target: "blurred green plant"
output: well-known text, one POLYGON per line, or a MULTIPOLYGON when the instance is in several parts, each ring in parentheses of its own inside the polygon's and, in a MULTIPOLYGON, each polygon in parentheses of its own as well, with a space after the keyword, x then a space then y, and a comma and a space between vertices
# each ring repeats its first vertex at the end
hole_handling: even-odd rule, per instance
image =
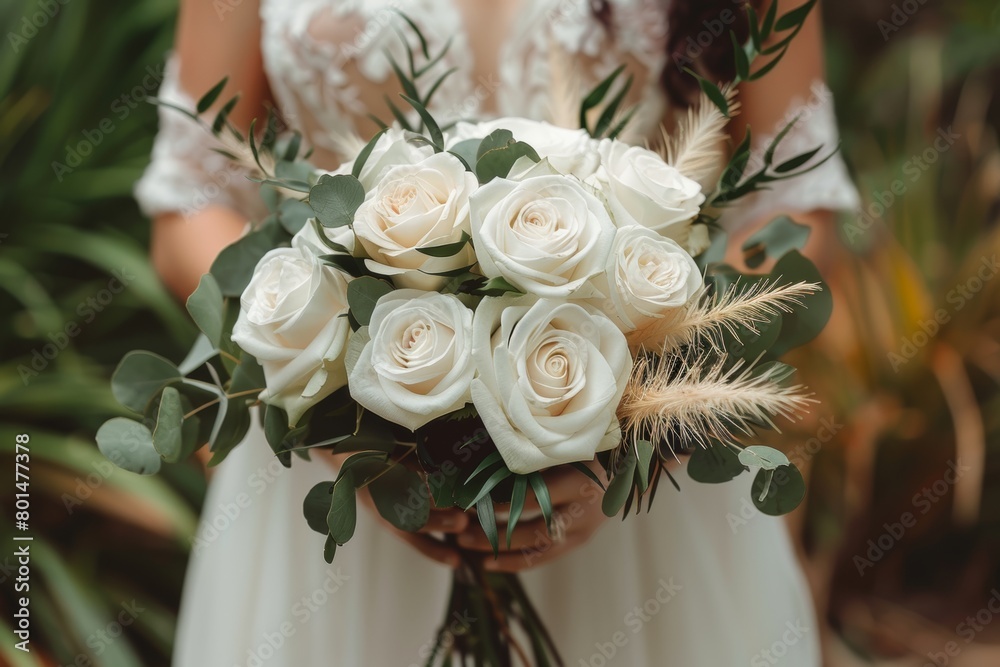
MULTIPOLYGON (((102 420, 122 411, 108 389, 108 377, 123 349, 134 344, 175 356, 193 340, 195 331, 183 310, 162 287, 147 260, 148 224, 132 201, 131 188, 147 162, 156 126, 155 108, 144 99, 155 92, 162 78, 164 54, 171 46, 176 0, 138 0, 131 2, 9 0, 0 5, 0 34, 4 35, 0 68, 0 302, 5 317, 0 323, 0 469, 12 472, 15 433, 31 435, 31 533, 34 537, 31 587, 32 653, 14 651, 8 613, 0 621, 0 662, 15 665, 85 664, 130 667, 168 664, 184 567, 204 489, 204 476, 197 466, 175 467, 160 478, 144 478, 110 467, 94 446, 93 435, 102 420), (108 630, 127 606, 136 613, 120 639, 108 630)), ((0 539, 8 545, 13 528, 13 479, 1 489, 0 539)), ((3 603, 10 608, 13 593, 10 549, 0 555, 3 603)))
POLYGON ((827 562, 820 599, 829 599, 828 617, 857 652, 866 656, 900 657, 921 644, 912 631, 915 617, 946 632, 981 603, 982 594, 1000 581, 1000 504, 1000 363, 1000 283, 988 269, 1000 252, 1000 11, 992 0, 922 5, 893 31, 881 31, 878 22, 889 17, 900 2, 826 3, 830 81, 837 103, 845 155, 852 166, 864 201, 862 213, 840 217, 841 239, 856 255, 835 268, 850 326, 841 329, 829 355, 816 354, 811 364, 827 408, 846 420, 845 434, 814 456, 803 529, 804 543, 817 563, 827 562), (874 575, 859 574, 855 556, 868 557, 868 543, 909 510, 921 518, 898 544, 878 558, 874 575), (970 470, 927 510, 912 499, 942 478, 942 471, 960 458, 970 470))

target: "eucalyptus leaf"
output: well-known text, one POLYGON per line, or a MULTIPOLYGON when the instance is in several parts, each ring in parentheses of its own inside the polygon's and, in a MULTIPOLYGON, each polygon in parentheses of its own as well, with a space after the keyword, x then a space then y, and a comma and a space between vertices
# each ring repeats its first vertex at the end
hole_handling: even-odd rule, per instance
POLYGON ((331 564, 335 557, 337 546, 336 540, 329 536, 328 535, 324 545, 324 559, 326 563, 331 564))
POLYGON ((789 350, 807 343, 816 338, 825 327, 830 318, 833 308, 832 295, 814 264, 796 250, 788 252, 777 261, 771 275, 780 285, 800 282, 817 283, 822 288, 817 292, 801 297, 802 305, 794 308, 793 312, 783 314, 780 336, 770 352, 777 358, 789 350))
POLYGON ((254 356, 248 353, 243 352, 240 357, 240 362, 236 367, 233 373, 230 388, 230 394, 240 394, 254 390, 263 390, 265 387, 265 378, 263 369, 254 356))
POLYGON ((364 276, 351 281, 348 285, 347 295, 350 312, 362 326, 368 326, 372 314, 380 298, 394 290, 387 282, 368 276, 364 276))
POLYGON ((806 488, 804 480, 798 469, 793 465, 789 464, 771 470, 763 469, 758 472, 751 487, 751 499, 753 503, 762 513, 772 516, 779 516, 787 514, 797 508, 805 497, 806 488))
POLYGON ((200 333, 183 361, 178 365, 179 374, 186 375, 192 372, 214 357, 218 354, 218 347, 211 342, 203 333, 200 333))
POLYGON ((715 484, 728 482, 744 473, 746 469, 740 461, 739 456, 733 449, 721 443, 714 443, 706 447, 699 446, 694 449, 686 466, 688 475, 693 480, 700 483, 715 484))
POLYGON ((634 476, 637 465, 637 459, 635 453, 629 450, 612 477, 602 500, 602 510, 606 516, 612 517, 622 510, 633 493, 634 483, 634 476))
POLYGON ((654 448, 651 442, 647 440, 640 439, 635 442, 635 446, 637 453, 637 462, 635 474, 636 483, 641 493, 645 493, 649 485, 650 464, 651 464, 654 452, 654 448))
POLYGON ((118 467, 131 472, 145 475, 154 474, 160 470, 162 461, 153 444, 153 435, 145 425, 125 417, 115 417, 102 424, 96 435, 98 447, 102 454, 118 467))
POLYGON ((450 257, 459 253, 470 241, 471 237, 467 232, 463 232, 460 241, 453 243, 436 246, 420 247, 415 249, 422 254, 433 257, 450 257))
POLYGON ((420 474, 399 463, 394 463, 383 473, 374 478, 368 486, 373 501, 381 516, 398 529, 411 532, 418 531, 426 525, 430 515, 431 500, 427 486, 420 474))
POLYGON ((202 276, 196 289, 189 297, 186 302, 187 310, 198 327, 217 348, 220 344, 223 331, 224 310, 223 295, 214 277, 210 273, 202 276))
POLYGON ((327 523, 330 537, 339 545, 345 544, 353 536, 356 526, 357 514, 356 490, 352 471, 342 471, 333 487, 329 510, 327 516, 327 523))
POLYGON ((184 411, 180 394, 175 387, 168 386, 162 391, 157 417, 157 421, 153 431, 153 443, 156 451, 162 459, 170 463, 180 460, 183 450, 183 439, 184 411))
POLYGON ((483 296, 498 297, 508 293, 522 293, 520 289, 501 277, 495 277, 489 279, 480 287, 475 290, 475 293, 483 296))
POLYGON ((747 447, 741 451, 738 458, 740 463, 749 467, 759 467, 766 470, 772 470, 780 466, 785 466, 789 465, 789 461, 786 455, 779 451, 773 448, 764 446, 755 445, 747 447))
POLYGON ((148 404, 164 386, 183 379, 180 370, 168 360, 154 353, 145 351, 131 351, 124 356, 112 376, 112 393, 123 406, 139 414, 144 413, 148 404))
POLYGON ((264 426, 265 438, 281 464, 287 468, 291 466, 291 453, 287 450, 285 439, 291 429, 287 413, 278 406, 268 404, 264 409, 264 426))
POLYGON ((281 202, 278 211, 278 219, 283 229, 290 234, 294 235, 300 231, 314 216, 313 210, 308 203, 298 199, 286 199, 281 202))
POLYGON ((464 161, 466 165, 474 167, 478 159, 478 151, 482 140, 477 138, 462 140, 453 146, 449 151, 464 161))
POLYGON ((280 246, 288 237, 287 233, 276 223, 272 225, 263 225, 222 250, 212 264, 211 273, 216 280, 224 297, 239 297, 251 280, 255 268, 260 259, 269 251, 280 246))
POLYGON ((308 525, 313 531, 325 535, 329 533, 327 519, 332 502, 332 494, 335 482, 329 481, 324 481, 313 486, 307 494, 303 503, 303 512, 308 525))
POLYGON ((353 277, 359 277, 367 274, 367 270, 363 261, 348 254, 330 254, 320 256, 321 260, 341 271, 353 277))
POLYGON ((768 258, 778 258, 792 250, 799 250, 804 247, 811 233, 811 228, 796 222, 789 216, 780 216, 775 218, 748 238, 743 245, 744 260, 748 267, 755 268, 759 266, 768 258))
POLYGON ((353 222, 355 213, 365 199, 365 191, 359 180, 353 176, 324 174, 314 186, 310 189, 308 203, 315 213, 317 218, 324 227, 338 227, 348 225, 353 222))
POLYGON ((522 157, 526 157, 537 163, 540 159, 536 151, 526 143, 512 140, 505 145, 489 147, 485 151, 483 146, 487 146, 487 139, 480 146, 478 158, 475 167, 476 175, 482 185, 496 178, 506 178, 516 161, 522 157))
POLYGON ((251 418, 249 409, 244 399, 226 399, 220 406, 220 415, 217 419, 209 445, 213 455, 208 464, 211 468, 222 462, 234 448, 242 442, 251 424, 251 418))

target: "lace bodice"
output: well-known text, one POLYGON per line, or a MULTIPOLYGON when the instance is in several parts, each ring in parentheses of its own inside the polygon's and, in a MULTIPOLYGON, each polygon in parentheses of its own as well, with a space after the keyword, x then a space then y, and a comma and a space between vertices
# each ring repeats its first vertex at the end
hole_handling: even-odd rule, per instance
MULTIPOLYGON (((389 118, 383 96, 395 97, 394 75, 386 51, 405 63, 405 38, 418 45, 395 10, 409 15, 425 35, 432 55, 450 41, 448 52, 427 77, 456 68, 429 105, 437 118, 447 120, 509 116, 550 119, 560 98, 582 95, 622 63, 636 79, 628 101, 641 105, 623 138, 637 143, 653 136, 668 109, 659 81, 666 61, 667 18, 664 0, 610 0, 610 24, 606 26, 593 14, 590 0, 516 0, 488 31, 498 39, 494 61, 485 58, 482 48, 472 49, 468 0, 261 0, 262 52, 269 83, 284 121, 302 131, 315 151, 313 161, 325 169, 337 166, 337 149, 347 135, 372 133, 369 112, 389 118)), ((137 198, 148 216, 167 211, 192 211, 211 203, 230 206, 251 217, 258 215, 254 184, 236 174, 204 141, 204 130, 178 113, 161 107, 161 126, 150 167, 137 186, 137 198)), ((772 210, 856 207, 857 195, 838 157, 790 186, 782 184, 730 219, 745 218, 772 210)), ((785 151, 838 141, 830 91, 819 82, 803 108, 809 112, 786 139, 785 151)), ((176 62, 170 62, 159 97, 192 108, 192 97, 178 87, 176 62)))

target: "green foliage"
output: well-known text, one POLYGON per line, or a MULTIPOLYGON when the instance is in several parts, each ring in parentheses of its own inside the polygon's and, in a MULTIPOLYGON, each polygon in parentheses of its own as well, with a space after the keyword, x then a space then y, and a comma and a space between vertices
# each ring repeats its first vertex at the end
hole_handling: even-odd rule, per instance
MULTIPOLYGON (((32 439, 33 556, 32 591, 34 652, 27 656, 16 650, 0 659, 16 665, 70 664, 85 655, 94 665, 134 667, 168 662, 183 566, 204 487, 203 475, 193 466, 178 467, 153 478, 115 469, 97 448, 93 435, 107 417, 123 413, 111 392, 108 379, 123 349, 144 347, 173 358, 193 340, 195 329, 149 267, 146 248, 148 225, 132 200, 131 189, 147 160, 155 127, 155 109, 141 98, 154 91, 162 74, 162 56, 169 45, 174 3, 140 0, 123 7, 90 2, 59 5, 59 15, 17 50, 7 47, 0 66, 0 199, 5 219, 0 225, 0 303, 5 314, 0 333, 5 359, 0 376, 0 419, 4 424, 0 458, 9 470, 15 433, 29 433, 32 439), (134 597, 147 610, 98 656, 86 640, 115 620, 123 604, 134 597), (64 347, 43 365, 36 354, 68 331, 64 347), (126 284, 109 302, 93 304, 113 280, 126 284), (142 508, 132 516, 114 507, 142 508)), ((0 9, 12 31, 38 8, 37 3, 14 1, 0 9)), ((131 439, 120 430, 103 444, 113 447, 148 447, 146 436, 131 439)), ((156 451, 148 452, 148 467, 158 466, 156 451)), ((0 532, 8 533, 10 517, 5 516, 0 532)), ((129 430, 147 428, 128 419, 129 430)))
POLYGON ((368 276, 364 276, 351 281, 348 285, 347 295, 351 315, 360 325, 365 326, 369 324, 373 312, 380 298, 393 290, 392 286, 383 280, 368 276))
POLYGON ((515 140, 510 130, 500 129, 493 132, 482 140, 476 151, 475 172, 481 184, 485 184, 497 177, 504 178, 509 174, 510 170, 518 159, 526 157, 535 162, 541 160, 533 148, 526 143, 515 140))
POLYGON ((580 127, 584 128, 593 138, 616 138, 626 127, 637 107, 626 109, 622 107, 625 98, 634 81, 632 74, 627 78, 624 84, 618 86, 617 92, 601 111, 599 118, 592 127, 589 121, 590 112, 599 108, 612 89, 614 89, 625 69, 625 65, 621 65, 591 90, 584 98, 581 103, 579 115, 580 127))
POLYGON ((309 191, 308 203, 315 213, 316 217, 324 227, 332 228, 348 225, 353 223, 355 213, 365 198, 364 189, 356 177, 347 175, 323 175, 315 185, 309 191))
POLYGON ((714 441, 710 446, 703 447, 699 446, 694 449, 687 463, 687 472, 689 477, 699 483, 715 484, 728 482, 745 472, 745 468, 740 461, 740 455, 731 448, 714 441))

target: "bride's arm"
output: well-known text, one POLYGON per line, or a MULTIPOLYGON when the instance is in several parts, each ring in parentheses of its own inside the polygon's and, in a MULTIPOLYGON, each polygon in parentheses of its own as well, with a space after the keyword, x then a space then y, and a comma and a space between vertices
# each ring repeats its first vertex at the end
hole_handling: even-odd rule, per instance
MULTIPOLYGON (((151 247, 151 261, 165 283, 179 298, 185 298, 192 292, 219 252, 243 234, 247 223, 247 212, 234 208, 228 198, 206 196, 226 187, 239 187, 237 175, 227 174, 225 179, 203 166, 208 137, 204 130, 172 110, 162 108, 160 133, 152 167, 138 190, 140 201, 154 217, 151 247), (194 147, 193 151, 185 152, 184 147, 194 147)), ((228 94, 240 93, 240 100, 229 116, 231 122, 245 132, 254 117, 263 117, 267 86, 261 62, 259 6, 257 0, 245 0, 219 14, 212 0, 183 0, 181 8, 170 82, 164 84, 191 100, 196 100, 227 75, 230 79, 224 91, 228 94)), ((221 105, 229 97, 225 93, 216 105, 221 105)), ((211 109, 205 117, 214 117, 211 109)))
MULTIPOLYGON (((821 7, 818 3, 791 44, 784 58, 774 69, 761 79, 741 85, 738 91, 743 110, 730 125, 734 143, 742 140, 747 126, 752 127, 757 154, 761 153, 766 143, 795 116, 800 116, 796 125, 783 141, 776 160, 823 145, 821 156, 834 150, 839 139, 833 109, 832 95, 826 86, 821 7)), ((804 251, 822 270, 831 264, 838 248, 843 246, 837 241, 832 211, 853 210, 858 206, 857 193, 840 158, 837 156, 816 170, 801 177, 775 184, 773 188, 754 196, 729 222, 730 235, 727 261, 745 269, 740 248, 747 237, 779 214, 791 214, 797 222, 810 226, 813 230, 804 251)), ((778 12, 787 11, 792 6, 782 2, 778 12)), ((769 3, 760 9, 765 12, 769 3)))

